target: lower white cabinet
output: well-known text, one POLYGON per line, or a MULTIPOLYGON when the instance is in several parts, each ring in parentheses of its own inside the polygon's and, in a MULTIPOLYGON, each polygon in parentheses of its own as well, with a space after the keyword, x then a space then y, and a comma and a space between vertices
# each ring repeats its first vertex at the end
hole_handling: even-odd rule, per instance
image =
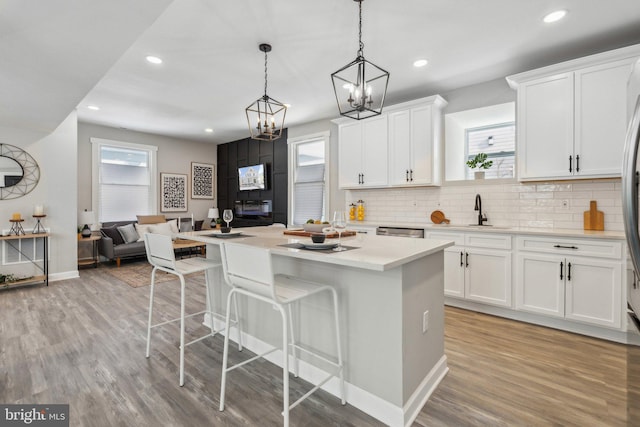
POLYGON ((621 246, 620 242, 597 242, 586 240, 573 240, 520 237, 518 241, 519 248, 536 248, 531 251, 519 251, 517 256, 516 309, 561 318, 617 329, 621 327, 622 295, 622 263, 620 259, 621 246), (601 253, 601 257, 579 255, 601 253))
POLYGON ((445 295, 493 305, 511 307, 512 259, 510 236, 475 233, 463 234, 465 233, 429 232, 427 238, 442 240, 452 240, 457 244, 446 249, 444 255, 444 266, 445 295))

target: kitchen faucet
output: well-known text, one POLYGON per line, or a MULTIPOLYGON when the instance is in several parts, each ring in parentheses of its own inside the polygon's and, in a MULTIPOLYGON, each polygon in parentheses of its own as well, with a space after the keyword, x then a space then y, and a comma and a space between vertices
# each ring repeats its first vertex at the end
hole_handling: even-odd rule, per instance
POLYGON ((485 213, 484 215, 482 212, 482 203, 480 194, 476 194, 475 202, 475 206, 474 210, 479 212, 478 213, 478 224, 476 224, 480 226, 485 225, 482 223, 488 220, 485 213))

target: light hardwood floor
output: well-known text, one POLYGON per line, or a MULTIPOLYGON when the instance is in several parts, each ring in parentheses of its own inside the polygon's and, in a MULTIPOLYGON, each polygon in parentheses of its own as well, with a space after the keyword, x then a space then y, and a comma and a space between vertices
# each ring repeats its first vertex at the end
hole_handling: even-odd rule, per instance
MULTIPOLYGON (((106 274, 102 268, 83 270, 79 279, 51 283, 49 287, 24 287, 0 291, 0 403, 70 403, 71 426, 281 426, 281 370, 268 362, 256 362, 229 373, 226 411, 217 411, 223 338, 208 339, 186 348, 186 386, 178 387, 178 326, 168 326, 156 330, 153 336, 151 359, 144 358, 148 295, 149 287, 133 288, 106 274)), ((527 425, 624 426, 626 422, 626 346, 447 307, 446 314, 446 350, 450 371, 416 420, 414 426, 504 426, 527 425)), ((341 406, 338 399, 324 392, 318 392, 291 412, 291 425, 297 426, 377 426, 381 424, 349 405, 341 406)), ((156 306, 165 318, 178 317, 179 287, 175 281, 159 284, 156 306)), ((189 278, 187 288, 193 298, 189 304, 191 311, 199 310, 204 297, 202 278, 189 278)), ((310 388, 302 380, 292 379, 292 398, 297 398, 310 388)), ((206 330, 195 320, 187 326, 187 335, 198 336, 206 330)), ((246 350, 241 353, 234 350, 229 353, 233 362, 249 358, 251 353, 246 350)))

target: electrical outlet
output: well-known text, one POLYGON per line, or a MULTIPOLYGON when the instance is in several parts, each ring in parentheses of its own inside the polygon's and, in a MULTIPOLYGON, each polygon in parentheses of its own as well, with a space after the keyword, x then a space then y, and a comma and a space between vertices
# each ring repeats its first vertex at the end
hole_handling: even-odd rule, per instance
POLYGON ((428 310, 423 313, 422 326, 422 330, 423 334, 427 332, 428 328, 429 318, 429 312, 428 310))
POLYGON ((568 210, 569 208, 569 200, 567 199, 563 199, 561 205, 563 210, 568 210))

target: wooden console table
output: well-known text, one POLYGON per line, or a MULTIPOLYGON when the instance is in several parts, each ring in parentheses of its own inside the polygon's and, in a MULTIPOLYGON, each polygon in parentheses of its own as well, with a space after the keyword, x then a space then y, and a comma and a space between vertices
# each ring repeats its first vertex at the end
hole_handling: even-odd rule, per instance
POLYGON ((48 243, 49 233, 27 233, 19 235, 0 236, 0 241, 6 241, 8 246, 19 253, 21 258, 35 265, 43 274, 34 276, 29 278, 9 283, 0 283, 0 288, 25 284, 38 283, 43 282, 48 287, 49 276, 48 243), (27 239, 33 239, 34 241, 33 254, 27 254, 21 247, 20 242, 16 245, 11 242, 25 240, 27 239), (39 260, 35 259, 36 246, 38 238, 42 239, 43 251, 43 259, 39 260), (42 267, 40 267, 40 263, 42 263, 42 267))

